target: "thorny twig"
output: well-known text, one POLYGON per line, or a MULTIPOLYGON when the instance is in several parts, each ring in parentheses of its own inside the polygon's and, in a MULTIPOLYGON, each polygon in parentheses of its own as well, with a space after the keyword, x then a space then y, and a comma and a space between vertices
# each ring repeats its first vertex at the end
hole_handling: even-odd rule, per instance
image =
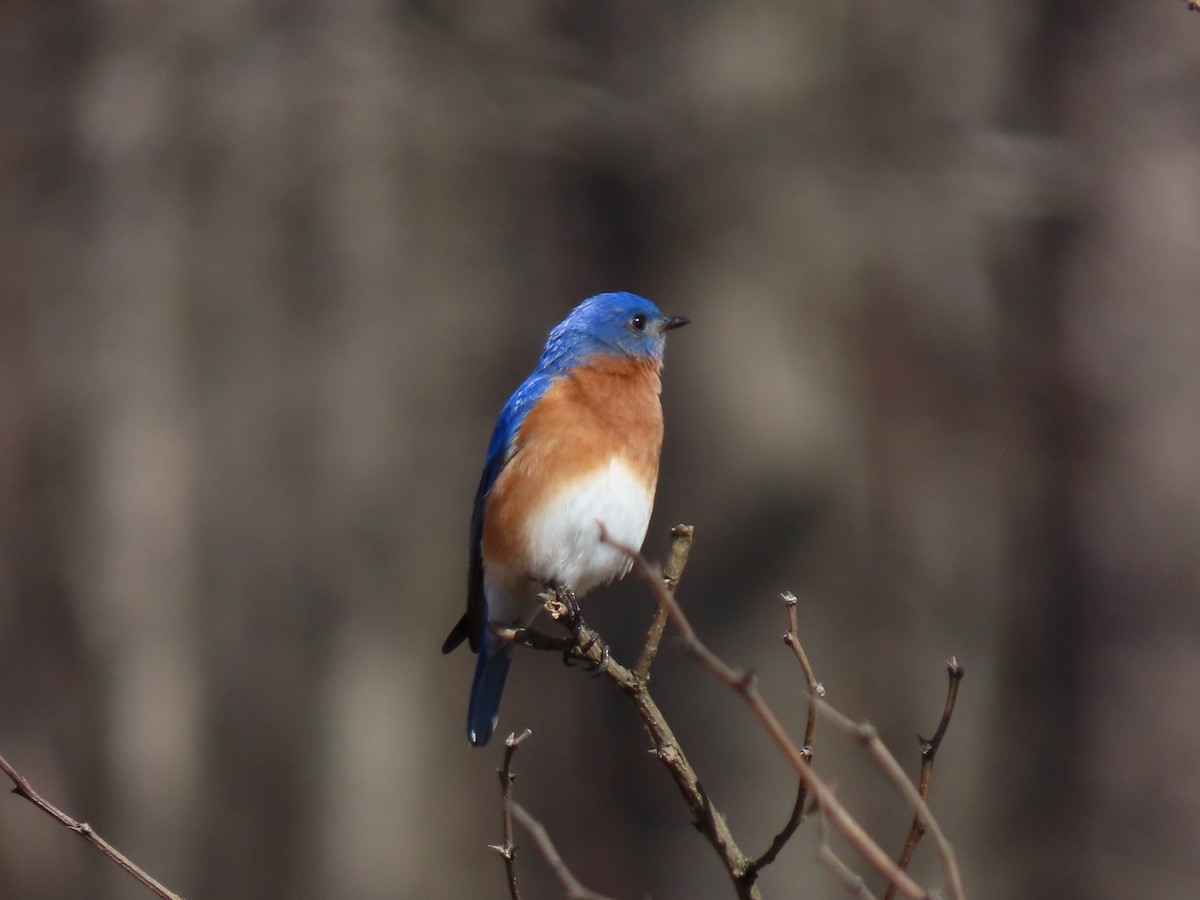
POLYGON ((505 750, 503 766, 498 771, 502 793, 504 843, 499 845, 489 845, 489 849, 495 850, 504 860, 511 900, 519 900, 516 865, 516 847, 513 837, 513 811, 512 786, 515 776, 511 770, 512 759, 518 747, 532 732, 526 728, 520 735, 509 734, 505 742, 505 750))

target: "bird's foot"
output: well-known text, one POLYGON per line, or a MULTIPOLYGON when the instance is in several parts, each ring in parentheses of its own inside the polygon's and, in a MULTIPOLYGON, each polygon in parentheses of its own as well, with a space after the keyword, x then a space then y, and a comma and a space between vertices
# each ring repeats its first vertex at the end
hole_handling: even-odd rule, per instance
POLYGON ((579 602, 575 594, 571 589, 561 585, 554 585, 555 597, 562 609, 561 618, 577 639, 584 625, 579 602))
POLYGON ((600 648, 600 660, 595 662, 588 660, 583 660, 586 664, 585 670, 592 675, 598 675, 603 674, 607 671, 610 660, 610 651, 608 645, 599 639, 595 633, 589 631, 581 638, 576 638, 576 644, 563 652, 563 664, 571 668, 581 661, 580 654, 587 654, 597 643, 600 648))
MULTIPOLYGON (((562 621, 572 633, 576 646, 563 652, 563 664, 572 668, 579 660, 579 653, 586 654, 599 639, 596 635, 587 628, 581 612, 581 608, 575 593, 569 588, 558 584, 549 586, 555 597, 546 604, 554 619, 562 621)), ((609 647, 600 641, 601 657, 599 662, 589 664, 588 671, 592 674, 602 674, 607 670, 610 657, 609 647)))
POLYGON ((541 594, 546 610, 554 620, 563 622, 577 639, 584 626, 579 603, 574 592, 570 589, 564 586, 556 584, 548 584, 546 593, 541 594))
POLYGON ((555 621, 562 621, 571 632, 576 646, 563 651, 563 664, 571 668, 578 660, 574 655, 580 642, 580 634, 583 627, 583 622, 578 601, 573 591, 564 585, 551 583, 546 585, 547 593, 543 594, 545 609, 555 621))

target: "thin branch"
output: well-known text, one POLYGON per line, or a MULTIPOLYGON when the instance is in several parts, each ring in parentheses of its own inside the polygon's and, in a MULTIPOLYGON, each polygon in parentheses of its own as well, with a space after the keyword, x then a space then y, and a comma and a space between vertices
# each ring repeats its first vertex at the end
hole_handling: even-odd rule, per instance
POLYGON ((586 658, 573 652, 580 649, 579 643, 572 638, 557 637, 551 636, 530 627, 511 627, 499 625, 495 623, 489 623, 489 629, 491 633, 504 640, 529 647, 533 649, 555 651, 571 654, 577 659, 582 660, 586 658))
POLYGON ((834 851, 829 841, 829 832, 826 818, 818 805, 817 810, 820 844, 818 851, 818 858, 838 879, 848 891, 862 900, 875 900, 874 896, 867 886, 861 875, 851 869, 834 851))
MULTIPOLYGON (((499 637, 534 648, 564 652, 566 657, 597 669, 614 682, 633 703, 652 740, 652 752, 667 770, 688 807, 699 830, 718 854, 733 884, 739 900, 761 900, 761 894, 755 882, 756 876, 749 868, 749 861, 735 841, 723 814, 712 803, 665 718, 650 694, 646 682, 610 656, 600 636, 588 626, 581 624, 576 636, 571 639, 551 637, 530 628, 492 627, 492 633, 499 637)), ((562 605, 552 592, 542 594, 548 613, 555 619, 563 619, 562 605)), ((665 592, 665 586, 661 578, 657 585, 665 592)))
MULTIPOLYGON (((681 577, 691 548, 695 528, 690 525, 680 524, 673 527, 671 531, 672 540, 666 565, 663 570, 663 577, 668 591, 673 595, 681 577)), ((657 653, 669 615, 666 607, 660 603, 656 610, 640 656, 633 670, 635 676, 643 681, 648 681, 651 666, 657 653)))
MULTIPOLYGON (((808 782, 801 777, 798 784, 796 796, 791 814, 783 829, 776 835, 768 849, 751 863, 753 870, 758 871, 773 862, 804 819, 804 812, 808 797, 808 782)), ((788 591, 780 596, 789 616, 789 629, 783 636, 783 641, 794 651, 807 682, 809 697, 824 697, 824 688, 816 679, 815 674, 798 637, 797 597, 788 591)), ((807 762, 811 763, 818 712, 815 703, 809 701, 804 743, 800 750, 807 762)))
POLYGON ((515 777, 511 770, 512 759, 518 747, 532 732, 526 728, 520 735, 509 734, 505 742, 505 750, 503 766, 497 770, 501 784, 503 817, 504 843, 500 845, 489 845, 489 849, 495 850, 504 860, 511 900, 519 900, 516 865, 516 846, 513 839, 513 810, 512 787, 515 777))
MULTIPOLYGON (((815 678, 815 673, 798 637, 798 625, 797 598, 788 591, 781 596, 787 610, 789 619, 789 630, 783 635, 783 640, 793 651, 800 665, 806 680, 810 697, 824 698, 825 694, 824 686, 815 678)), ((812 746, 818 714, 816 705, 810 702, 806 728, 805 746, 812 746)))
POLYGON ((515 800, 512 804, 513 817, 529 832, 543 855, 563 886, 568 900, 610 900, 610 898, 592 891, 581 884, 569 869, 554 845, 545 827, 515 800))
MULTIPOLYGON (((933 738, 927 740, 920 737, 922 762, 918 782, 918 792, 921 798, 927 801, 930 788, 935 757, 949 725, 956 703, 960 683, 965 673, 954 656, 947 662, 948 684, 946 699, 942 716, 933 738)), ((926 830, 925 823, 918 812, 914 817, 905 846, 898 860, 898 866, 901 870, 906 871, 926 830)), ((895 885, 891 884, 884 896, 884 900, 893 900, 896 890, 895 885)))
MULTIPOLYGON (((879 737, 874 727, 869 722, 856 723, 823 701, 818 699, 819 711, 838 727, 864 745, 883 771, 893 782, 925 825, 940 853, 948 884, 949 896, 955 900, 964 900, 965 894, 955 854, 953 848, 924 799, 879 737)), ((891 868, 908 878, 907 873, 901 873, 897 865, 892 864, 891 868)), ((904 891, 904 884, 899 882, 899 890, 904 891)))
MULTIPOLYGON (((866 860, 888 879, 896 882, 905 895, 918 900, 923 900, 930 895, 899 868, 840 802, 830 787, 819 777, 758 691, 754 674, 740 671, 731 667, 704 645, 674 596, 663 587, 660 573, 634 549, 611 540, 602 530, 601 539, 628 554, 634 561, 634 568, 656 595, 660 603, 668 607, 671 618, 681 633, 685 649, 719 679, 735 690, 751 708, 762 725, 802 779, 808 784, 810 791, 834 824, 866 860)), ((923 815, 928 813, 914 788, 912 792, 923 815)), ((956 900, 961 900, 961 893, 953 895, 956 900)), ((757 874, 748 870, 748 878, 757 874)), ((930 820, 930 831, 935 828, 930 820)))
POLYGON ((27 779, 17 771, 0 755, 0 768, 15 785, 13 792, 22 797, 69 829, 79 834, 150 891, 164 900, 182 900, 181 897, 161 884, 97 834, 88 824, 72 818, 44 799, 34 790, 27 779))

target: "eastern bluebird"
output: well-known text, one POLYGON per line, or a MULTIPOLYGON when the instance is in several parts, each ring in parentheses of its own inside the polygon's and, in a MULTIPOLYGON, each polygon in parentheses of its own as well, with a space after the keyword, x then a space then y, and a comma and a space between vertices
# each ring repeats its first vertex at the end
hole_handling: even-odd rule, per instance
POLYGON ((584 301, 551 331, 536 368, 503 405, 489 443, 471 520, 466 613, 443 642, 446 654, 466 639, 478 658, 470 695, 467 730, 472 745, 486 745, 494 729, 514 645, 490 633, 489 623, 517 627, 529 625, 541 607, 538 594, 548 586, 570 589, 577 597, 628 572, 632 563, 624 553, 601 541, 601 526, 615 542, 639 548, 646 534, 655 493, 663 431, 660 376, 667 331, 687 324, 686 317, 665 317, 653 303, 629 292, 599 294, 584 301))

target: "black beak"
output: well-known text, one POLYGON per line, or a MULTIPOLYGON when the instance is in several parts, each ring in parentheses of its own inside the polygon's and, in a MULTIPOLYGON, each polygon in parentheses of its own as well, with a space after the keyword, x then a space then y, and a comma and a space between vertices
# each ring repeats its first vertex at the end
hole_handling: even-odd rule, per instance
POLYGON ((684 326, 690 322, 690 318, 676 316, 674 317, 668 317, 663 323, 660 329, 663 332, 684 326))

